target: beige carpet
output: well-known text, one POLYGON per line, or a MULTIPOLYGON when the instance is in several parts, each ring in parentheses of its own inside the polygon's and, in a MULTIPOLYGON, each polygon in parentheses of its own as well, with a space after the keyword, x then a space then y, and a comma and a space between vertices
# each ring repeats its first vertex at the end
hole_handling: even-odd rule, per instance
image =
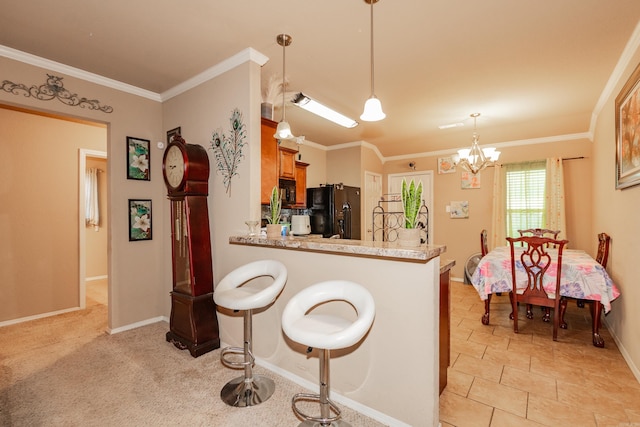
MULTIPOLYGON (((243 372, 223 367, 219 360, 220 349, 193 359, 187 351, 181 351, 165 341, 168 324, 161 322, 114 335, 105 334, 107 313, 99 294, 93 294, 88 290, 87 310, 81 311, 0 328, 0 426, 287 426, 297 426, 299 422, 290 408, 290 397, 304 388, 257 366, 255 372, 275 379, 276 390, 273 396, 263 404, 249 408, 233 408, 225 405, 219 398, 220 389, 226 382, 243 372)), ((341 405, 343 418, 354 426, 379 426, 383 425, 341 405)), ((311 413, 316 408, 307 408, 311 413)))

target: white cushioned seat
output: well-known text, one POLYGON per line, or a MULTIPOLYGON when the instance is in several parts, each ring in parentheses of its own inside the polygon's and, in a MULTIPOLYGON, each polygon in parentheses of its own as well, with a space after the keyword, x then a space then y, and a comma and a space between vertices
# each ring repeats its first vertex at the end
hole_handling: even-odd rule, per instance
POLYGON ((285 266, 278 261, 272 260, 259 260, 242 266, 230 272, 219 282, 214 291, 213 298, 217 305, 230 309, 237 310, 247 310, 261 308, 273 303, 284 287, 287 279, 287 270, 285 266), (249 281, 262 276, 270 276, 274 278, 273 283, 267 287, 261 290, 241 286, 249 281))
POLYGON ((356 283, 342 280, 335 280, 320 283, 310 286, 297 294, 289 301, 283 313, 282 320, 282 326, 285 333, 292 340, 310 347, 333 350, 348 347, 358 342, 367 332, 372 325, 375 314, 375 304, 372 296, 364 287, 356 283), (309 309, 322 302, 335 301, 345 301, 353 305, 358 315, 357 319, 352 322, 337 316, 322 314, 306 314, 309 309))

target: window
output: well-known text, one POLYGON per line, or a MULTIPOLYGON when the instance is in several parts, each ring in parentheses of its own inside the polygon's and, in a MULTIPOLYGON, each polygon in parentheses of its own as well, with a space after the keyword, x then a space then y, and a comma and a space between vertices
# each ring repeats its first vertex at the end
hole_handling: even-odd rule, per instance
POLYGON ((506 204, 505 219, 507 236, 514 237, 520 236, 517 230, 533 228, 546 228, 545 190, 546 174, 546 161, 537 161, 539 162, 522 163, 506 165, 506 204))

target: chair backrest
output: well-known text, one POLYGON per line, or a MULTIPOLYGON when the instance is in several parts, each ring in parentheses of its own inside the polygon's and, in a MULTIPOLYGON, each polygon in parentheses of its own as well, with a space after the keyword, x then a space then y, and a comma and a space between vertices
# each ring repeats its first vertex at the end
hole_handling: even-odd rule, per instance
POLYGON ((533 236, 541 237, 545 237, 545 235, 550 235, 547 237, 551 237, 556 240, 560 230, 554 230, 538 228, 533 228, 531 229, 521 230, 517 230, 521 237, 529 234, 533 236))
POLYGON ((513 295, 517 295, 518 300, 526 303, 550 307, 556 307, 560 299, 560 285, 562 262, 562 255, 564 247, 568 242, 567 240, 557 240, 549 238, 536 236, 525 236, 517 238, 507 238, 510 245, 513 292, 513 295), (549 298, 543 286, 545 274, 555 274, 555 300, 549 298), (518 267, 526 273, 527 286, 521 294, 517 294, 517 275, 518 267), (551 252, 550 246, 555 247, 551 252), (555 268, 550 269, 553 264, 555 268), (523 244, 521 248, 518 244, 523 244))
POLYGON ((597 253, 596 260, 605 269, 607 264, 608 259, 610 240, 610 236, 605 233, 599 233, 598 236, 598 249, 597 253))
POLYGON ((487 235, 487 230, 483 229, 480 234, 481 252, 482 257, 484 257, 489 251, 488 252, 487 235))

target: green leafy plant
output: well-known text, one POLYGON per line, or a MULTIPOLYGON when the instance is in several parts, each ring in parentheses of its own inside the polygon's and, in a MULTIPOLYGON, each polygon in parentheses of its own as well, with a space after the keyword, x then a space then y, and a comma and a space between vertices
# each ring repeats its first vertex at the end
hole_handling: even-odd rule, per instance
POLYGON ((277 186, 274 186, 271 193, 270 202, 270 215, 267 219, 269 223, 274 224, 280 224, 281 205, 281 201, 279 192, 277 186))
POLYGON ((416 185, 413 178, 408 186, 405 179, 403 179, 402 184, 402 194, 401 192, 403 209, 405 221, 404 228, 411 229, 416 228, 418 224, 418 216, 422 201, 422 193, 423 189, 421 181, 416 187, 416 185))

